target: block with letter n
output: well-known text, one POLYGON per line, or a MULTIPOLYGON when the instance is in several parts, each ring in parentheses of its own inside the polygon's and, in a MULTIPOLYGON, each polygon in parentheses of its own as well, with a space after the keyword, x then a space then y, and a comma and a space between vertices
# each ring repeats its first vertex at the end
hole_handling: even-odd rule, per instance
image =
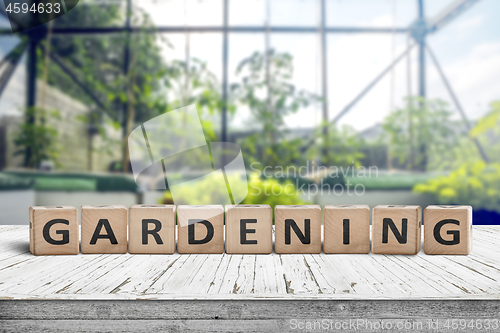
POLYGON ((418 253, 421 248, 421 232, 422 210, 420 206, 412 205, 380 205, 373 208, 372 221, 372 252, 376 254, 408 254, 413 255, 418 253))
POLYGON ((35 206, 29 208, 29 227, 30 251, 35 255, 75 255, 79 253, 79 230, 78 211, 75 207, 69 206, 35 206))
POLYGON ((321 253, 321 207, 318 205, 292 205, 288 206, 282 205, 275 205, 275 252, 283 254, 321 253))

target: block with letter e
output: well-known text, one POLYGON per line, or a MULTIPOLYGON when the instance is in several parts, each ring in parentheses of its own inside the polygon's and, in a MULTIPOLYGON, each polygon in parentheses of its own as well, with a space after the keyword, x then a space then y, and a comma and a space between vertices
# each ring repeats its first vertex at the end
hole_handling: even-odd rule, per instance
POLYGON ((325 232, 324 239, 324 253, 370 253, 370 209, 368 205, 325 205, 324 210, 324 228, 325 232))
POLYGON ((471 252, 472 244, 472 206, 444 206, 430 205, 424 211, 424 252, 428 254, 453 255, 467 255, 471 252))
POLYGON ((175 251, 175 217, 176 209, 175 205, 168 205, 160 204, 154 205, 139 204, 133 205, 129 208, 129 236, 128 249, 129 253, 138 254, 142 253, 157 254, 173 254, 175 251))
POLYGON ((178 253, 185 254, 211 254, 209 253, 219 254, 224 252, 224 209, 222 205, 177 205, 178 237, 177 247, 178 253))
POLYGON ((227 254, 268 254, 272 253, 272 211, 270 206, 266 204, 260 205, 225 205, 226 227, 226 242, 225 246, 227 254))
POLYGON ((275 205, 275 252, 280 254, 305 253, 321 253, 321 207, 318 205, 275 205))
POLYGON ((81 252, 90 254, 111 253, 127 253, 127 208, 123 205, 83 205, 81 208, 81 252))
POLYGON ((30 251, 35 255, 75 255, 79 253, 79 234, 78 211, 75 207, 69 206, 35 206, 29 208, 29 227, 30 251))
POLYGON ((421 248, 421 231, 422 211, 420 206, 412 205, 380 205, 373 208, 372 221, 372 252, 376 254, 409 254, 413 255, 418 253, 421 248))

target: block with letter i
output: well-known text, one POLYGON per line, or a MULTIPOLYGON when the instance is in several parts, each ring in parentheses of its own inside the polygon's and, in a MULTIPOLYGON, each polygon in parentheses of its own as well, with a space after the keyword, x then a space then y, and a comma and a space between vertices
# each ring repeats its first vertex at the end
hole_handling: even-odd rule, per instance
POLYGON ((178 242, 177 247, 178 253, 185 254, 220 254, 224 252, 224 209, 222 205, 179 205, 177 208, 178 234, 178 242))
POLYGON ((129 209, 129 234, 128 249, 129 253, 138 254, 142 253, 149 254, 173 254, 175 251, 175 217, 176 209, 175 205, 165 205, 161 204, 155 205, 136 204, 138 205, 132 205, 129 209))
POLYGON ((373 208, 372 221, 372 252, 376 254, 408 254, 413 255, 418 253, 421 248, 421 231, 422 211, 420 206, 402 205, 380 205, 373 208))
POLYGON ((226 205, 225 209, 226 217, 226 242, 225 246, 227 254, 268 254, 272 253, 272 211, 270 205, 226 205))
POLYGON ((110 253, 127 253, 127 208, 123 205, 83 205, 81 208, 81 252, 90 254, 95 253, 103 254, 110 253))
POLYGON ((370 252, 370 209, 368 205, 326 205, 324 208, 324 229, 325 233, 324 240, 324 253, 352 253, 365 254, 370 252))
POLYGON ((29 227, 30 251, 35 255, 75 255, 79 253, 79 234, 78 211, 75 207, 69 206, 35 206, 29 208, 29 227))
POLYGON ((426 254, 455 255, 467 255, 471 252, 472 244, 472 206, 444 206, 430 205, 424 211, 424 251, 426 254))
POLYGON ((282 205, 275 205, 275 252, 280 254, 305 253, 321 253, 321 207, 318 205, 292 205, 288 206, 282 205))

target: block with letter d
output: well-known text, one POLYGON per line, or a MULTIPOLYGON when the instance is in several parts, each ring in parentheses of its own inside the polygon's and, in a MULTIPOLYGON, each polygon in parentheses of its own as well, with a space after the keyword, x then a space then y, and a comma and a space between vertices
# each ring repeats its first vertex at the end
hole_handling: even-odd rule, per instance
POLYGON ((444 206, 430 205, 424 211, 424 252, 427 254, 454 255, 467 255, 471 252, 472 244, 472 206, 444 206))
POLYGON ((272 211, 270 205, 226 205, 226 253, 231 254, 268 254, 272 253, 272 211))
POLYGON ((210 253, 219 254, 224 252, 224 209, 222 205, 198 205, 194 206, 188 205, 177 205, 178 227, 178 242, 177 247, 178 253, 185 254, 208 254, 210 253))
POLYGON ((35 255, 75 255, 79 253, 79 233, 78 212, 75 207, 67 206, 35 206, 29 208, 29 227, 30 251, 35 255))
POLYGON ((380 205, 373 208, 372 221, 372 252, 376 254, 408 254, 413 255, 418 253, 421 248, 421 231, 422 211, 420 206, 410 205, 380 205))
POLYGON ((81 208, 81 252, 90 254, 103 253, 127 253, 127 208, 123 205, 83 205, 81 208))
POLYGON ((142 253, 157 254, 173 254, 175 251, 175 217, 176 209, 175 205, 165 205, 161 204, 155 205, 136 204, 138 205, 132 205, 129 209, 129 240, 128 247, 129 253, 136 254, 142 253))
POLYGON ((321 207, 318 205, 292 205, 288 206, 282 205, 275 205, 275 252, 283 254, 302 253, 321 253, 321 207))

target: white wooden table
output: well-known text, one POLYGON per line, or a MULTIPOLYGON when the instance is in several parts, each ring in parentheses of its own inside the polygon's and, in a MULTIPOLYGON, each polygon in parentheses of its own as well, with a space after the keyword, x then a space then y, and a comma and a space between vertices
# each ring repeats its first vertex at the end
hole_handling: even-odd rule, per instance
POLYGON ((256 331, 286 329, 289 318, 335 318, 386 317, 390 319, 407 318, 444 318, 463 314, 471 318, 500 318, 500 231, 500 227, 494 226, 483 227, 475 226, 473 232, 473 250, 469 256, 428 256, 422 252, 415 256, 397 255, 280 255, 276 254, 266 255, 152 255, 108 254, 65 256, 34 256, 29 253, 28 226, 0 226, 0 299, 10 301, 0 301, 0 326, 29 328, 36 324, 53 328, 52 319, 58 319, 58 326, 70 331, 100 330, 108 320, 120 319, 118 327, 132 330, 168 328, 210 328, 214 319, 231 330, 236 324, 256 331), (82 322, 89 326, 77 326, 82 322))

